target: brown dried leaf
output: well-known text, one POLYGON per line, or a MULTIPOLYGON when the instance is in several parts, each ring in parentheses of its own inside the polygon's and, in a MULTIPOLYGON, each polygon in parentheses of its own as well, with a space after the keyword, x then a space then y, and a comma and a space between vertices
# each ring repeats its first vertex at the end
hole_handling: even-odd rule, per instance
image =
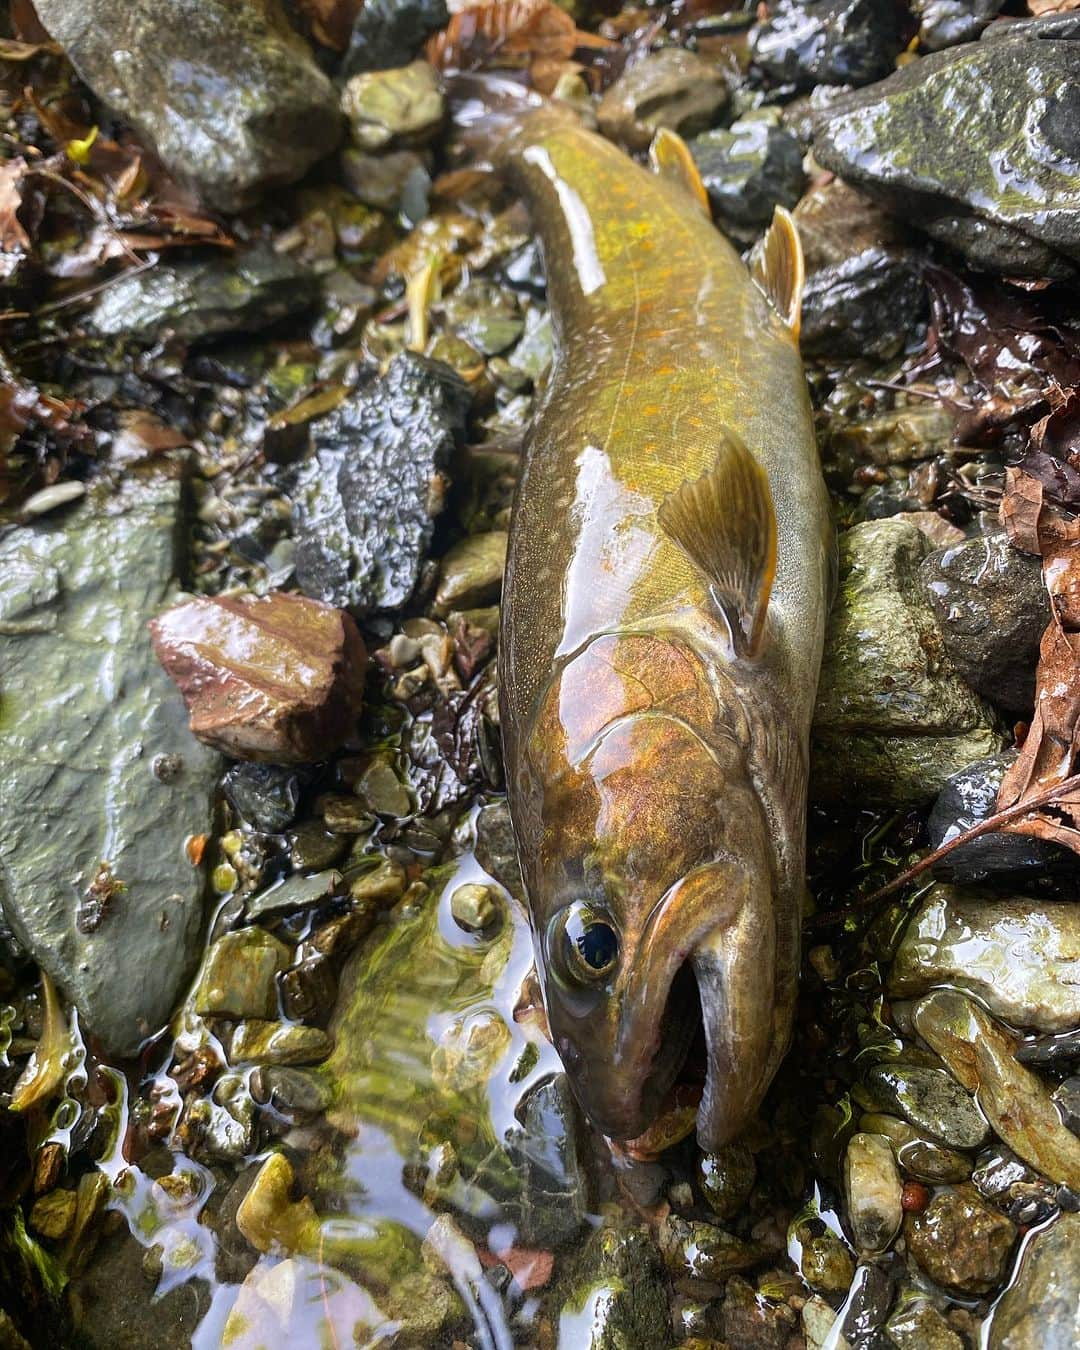
POLYGON ((493 0, 493 3, 473 5, 455 14, 446 29, 429 39, 425 50, 429 61, 439 69, 475 70, 482 67, 527 68, 535 61, 567 62, 579 48, 606 50, 615 45, 608 40, 578 29, 568 13, 550 0, 493 0))
POLYGON ((363 0, 297 0, 298 7, 307 17, 314 35, 322 44, 343 52, 348 45, 354 22, 362 7, 363 0))
POLYGON ((0 247, 6 254, 22 254, 30 247, 31 241, 25 229, 18 219, 17 213, 22 203, 22 183, 27 171, 26 161, 21 156, 5 161, 0 167, 0 247))

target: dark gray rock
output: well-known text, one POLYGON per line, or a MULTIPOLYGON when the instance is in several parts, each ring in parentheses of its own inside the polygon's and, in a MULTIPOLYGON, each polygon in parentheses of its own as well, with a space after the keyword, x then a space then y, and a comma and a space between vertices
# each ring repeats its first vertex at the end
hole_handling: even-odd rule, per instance
POLYGON ((445 488, 443 472, 462 429, 469 398, 464 383, 448 366, 407 352, 395 358, 384 377, 367 381, 346 403, 312 427, 313 453, 299 471, 293 498, 297 578, 305 594, 338 606, 365 611, 398 607, 407 601, 415 588, 445 488))
POLYGON ((522 1182, 521 1207, 521 1239, 527 1244, 546 1248, 565 1245, 577 1235, 585 1223, 589 1210, 589 1186, 579 1154, 580 1125, 577 1110, 565 1074, 557 1074, 536 1084, 517 1107, 522 1131, 510 1138, 510 1153, 520 1160, 522 1182))
POLYGON ((1034 1236, 1024 1249, 1016 1279, 992 1312, 987 1350, 1071 1350, 1080 1343, 1080 1213, 1062 1213, 1050 1227, 1034 1236))
POLYGON ((832 357, 893 355, 902 348, 927 312, 927 300, 915 253, 907 245, 904 233, 879 206, 838 179, 809 191, 794 211, 806 259, 806 284, 803 299, 801 345, 806 354, 832 357))
POLYGON ((936 51, 976 39, 1002 8, 1003 0, 917 0, 912 7, 919 22, 919 43, 922 51, 936 51))
POLYGON ((172 337, 189 343, 230 332, 253 332, 310 307, 319 296, 318 279, 311 270, 262 246, 233 257, 160 264, 120 279, 105 289, 89 314, 86 324, 95 335, 150 343, 172 337))
POLYGON ((976 691, 1006 711, 1030 713, 1034 699, 1035 673, 1041 637, 1050 617, 1050 607, 1039 560, 1012 548, 1004 532, 969 539, 928 555, 921 569, 948 654, 961 675, 976 691))
POLYGON ((449 16, 444 0, 366 0, 354 24, 349 47, 343 66, 343 73, 346 78, 358 73, 402 66, 413 60, 426 38, 447 25, 449 16))
MULTIPOLYGON (((1075 858, 1069 851, 1051 842, 1024 835, 996 831, 966 843, 944 858, 934 868, 935 876, 965 884, 991 881, 1000 884, 1020 882, 1052 871, 1075 871, 1075 858)), ((995 810, 998 791, 1005 773, 1016 757, 1014 750, 976 760, 949 779, 942 789, 931 811, 927 824, 928 842, 935 849, 988 817, 995 810)))
POLYGON ((1075 1030, 1067 1033, 1043 1036, 1020 1042, 1015 1055, 1020 1062, 1053 1069, 1071 1068, 1080 1064, 1080 1030, 1075 1030))
POLYGON ((898 7, 890 0, 780 0, 770 8, 770 18, 751 29, 750 48, 753 63, 774 84, 808 88, 820 84, 864 86, 889 74, 903 46, 898 7))
POLYGON ((229 211, 244 206, 269 186, 296 181, 314 162, 337 147, 342 129, 335 91, 283 14, 277 0, 149 0, 41 0, 35 7, 40 19, 94 93, 133 126, 176 177, 194 189, 207 203, 229 211))
POLYGON ((113 1054, 127 1057, 166 1021, 194 960, 202 921, 203 878, 184 852, 187 837, 211 830, 211 797, 221 761, 189 734, 183 701, 154 658, 145 624, 175 594, 182 526, 180 468, 166 464, 93 487, 79 506, 10 532, 0 540, 0 666, 4 670, 0 727, 0 794, 5 822, 0 837, 0 890, 5 916, 17 938, 79 1008, 83 1026, 113 1054))
POLYGON ((1072 1076, 1064 1081, 1053 1093, 1052 1097, 1065 1125, 1075 1134, 1080 1135, 1080 1077, 1072 1076))
POLYGON ((901 1115, 913 1125, 946 1145, 958 1149, 977 1148, 985 1142, 990 1130, 986 1121, 970 1095, 944 1070, 922 1065, 893 1062, 873 1066, 866 1074, 866 1086, 874 1098, 880 1101, 883 1107, 901 1115))
POLYGON ((231 767, 223 779, 222 788, 232 805, 244 820, 258 829, 271 833, 282 833, 296 818, 301 786, 300 776, 293 767, 254 763, 238 763, 231 767))
POLYGON ((504 799, 483 806, 477 816, 475 853, 477 860, 483 868, 512 894, 520 899, 524 894, 515 838, 508 808, 504 799))
POLYGON ((974 43, 932 54, 901 69, 871 89, 854 93, 832 107, 820 123, 813 150, 818 162, 886 202, 894 212, 966 257, 972 265, 1016 275, 1071 276, 1080 252, 1080 43, 1020 36, 996 41, 974 43))
POLYGON ((792 134, 779 125, 776 110, 766 109, 746 116, 727 129, 714 129, 691 141, 689 147, 701 175, 713 211, 721 227, 749 239, 770 223, 775 205, 792 208, 799 200, 805 180, 799 143, 792 134))
POLYGON ((693 136, 716 124, 727 106, 730 96, 726 76, 722 70, 695 53, 676 47, 665 47, 648 54, 625 70, 606 91, 596 110, 599 127, 603 134, 633 150, 646 150, 659 128, 670 128, 686 138, 693 136))

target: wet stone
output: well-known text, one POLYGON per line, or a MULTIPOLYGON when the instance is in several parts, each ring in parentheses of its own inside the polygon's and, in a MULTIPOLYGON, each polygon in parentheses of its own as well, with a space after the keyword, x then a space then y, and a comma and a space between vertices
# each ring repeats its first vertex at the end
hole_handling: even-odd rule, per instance
POLYGON ((321 1062, 329 1055, 333 1047, 333 1042, 326 1032, 318 1028, 264 1020, 253 1020, 238 1023, 230 1042, 230 1059, 235 1063, 247 1062, 276 1065, 303 1065, 321 1062))
POLYGON ((1080 1341, 1080 1214, 1065 1212, 1045 1230, 1036 1234, 1024 1248, 1016 1278, 995 1308, 990 1321, 988 1350, 1072 1350, 1080 1341))
POLYGON ((42 0, 35 8, 41 22, 66 52, 83 81, 151 146, 169 170, 210 204, 225 210, 238 209, 273 185, 293 182, 340 141, 341 123, 332 83, 317 67, 307 46, 291 28, 277 0, 203 0, 185 6, 181 17, 152 0, 42 0))
POLYGON ((586 1350, 621 1350, 629 1346, 664 1346, 670 1339, 670 1316, 660 1256, 645 1230, 604 1228, 583 1252, 578 1268, 578 1283, 562 1308, 558 1325, 558 1343, 586 1350))
POLYGON ((810 1237, 803 1241, 800 1267, 802 1275, 811 1288, 820 1293, 833 1294, 846 1292, 854 1276, 855 1264, 846 1245, 831 1233, 815 1237, 810 1237))
POLYGON ((688 138, 709 128, 718 122, 729 101, 728 85, 721 71, 698 55, 677 47, 665 47, 648 55, 632 66, 611 85, 597 107, 597 119, 602 133, 634 150, 646 150, 657 130, 665 126, 688 138))
POLYGON ((399 210, 411 182, 429 183, 430 179, 422 155, 412 150, 391 151, 379 154, 369 154, 354 147, 343 152, 341 163, 344 181, 356 198, 361 202, 381 211, 392 212, 399 210))
POLYGON ((1076 119, 1080 45, 1045 35, 1039 41, 1021 31, 1019 36, 968 44, 932 54, 910 64, 871 89, 854 93, 832 107, 820 123, 813 150, 818 163, 873 194, 975 266, 1019 276, 1069 276, 1080 253, 1080 190, 1072 167, 1080 153, 1076 119), (1004 147, 1008 147, 1008 174, 1000 172, 1004 147))
POLYGON ((482 806, 477 817, 475 854, 480 865, 512 895, 520 897, 524 894, 512 825, 505 799, 482 806))
POLYGON ((384 760, 374 760, 357 781, 356 788, 358 794, 372 811, 380 815, 391 816, 399 818, 411 814, 413 807, 412 799, 391 765, 384 760))
POLYGON ((448 366, 404 353, 393 360, 385 377, 370 379, 341 407, 313 425, 313 454, 300 469, 293 497, 297 579, 305 593, 328 602, 364 611, 398 607, 412 596, 445 490, 444 470, 463 428, 469 398, 464 383, 448 366))
POLYGON ((451 897, 451 913, 456 923, 467 932, 480 932, 490 929, 501 918, 502 908, 498 896, 490 886, 473 883, 468 883, 456 888, 451 897))
MULTIPOLYGON (((295 913, 311 908, 324 898, 337 893, 342 889, 342 874, 333 868, 308 876, 296 874, 286 878, 258 894, 248 901, 245 908, 245 915, 249 920, 258 921, 295 913)), ((265 1017, 268 1014, 250 1014, 265 1017)))
POLYGON ((194 994, 194 1011, 203 1016, 232 1018, 272 1018, 277 1012, 276 977, 289 963, 292 954, 287 946, 261 928, 251 927, 225 934, 210 946, 194 994))
POLYGON ((0 800, 19 803, 0 831, 0 900, 14 935, 79 1008, 82 1027, 101 1039, 109 1053, 126 1057, 166 1021, 195 960, 202 917, 203 877, 184 852, 187 837, 211 831, 210 806, 220 760, 189 736, 181 698, 156 664, 145 626, 162 602, 175 597, 183 523, 178 467, 164 464, 116 485, 102 480, 79 504, 11 532, 0 543, 0 664, 3 668, 3 726, 0 730, 0 800), (153 769, 165 759, 175 770, 162 779, 153 769))
POLYGON ((505 351, 520 338, 524 330, 524 322, 516 296, 512 291, 500 289, 488 283, 475 282, 470 286, 461 288, 442 305, 445 320, 452 331, 476 351, 491 356, 505 351))
POLYGON ((658 1238, 668 1271, 675 1277, 686 1277, 721 1284, 734 1274, 747 1271, 767 1260, 772 1252, 760 1243, 745 1241, 730 1233, 711 1224, 698 1221, 689 1221, 670 1214, 660 1227, 658 1238))
POLYGON ((572 1241, 585 1225, 588 1216, 589 1182, 580 1154, 580 1126, 578 1113, 566 1076, 560 1073, 538 1083, 517 1106, 522 1131, 511 1136, 511 1149, 522 1161, 523 1184, 520 1206, 523 1242, 541 1247, 560 1247, 572 1241))
POLYGON ((1012 1025, 1044 1032, 1068 1031, 1080 1024, 1080 912, 1074 901, 1051 902, 1021 897, 1005 900, 937 886, 927 895, 905 932, 888 977, 888 991, 892 996, 909 997, 925 993, 935 986, 948 985, 975 995, 992 1013, 1012 1025))
POLYGON ((369 903, 380 908, 390 908, 404 893, 407 883, 407 878, 402 864, 392 859, 381 857, 373 867, 369 867, 349 881, 349 891, 354 901, 360 904, 369 903))
POLYGON ((828 621, 820 685, 811 737, 812 762, 811 793, 819 799, 844 799, 856 780, 865 799, 895 804, 925 800, 965 765, 999 748, 1001 738, 991 713, 949 664, 918 570, 928 546, 924 536, 910 523, 887 520, 861 523, 840 536, 840 587, 828 621))
POLYGON ((281 833, 294 821, 297 813, 301 787, 300 779, 295 770, 289 767, 267 764, 241 763, 232 766, 225 775, 222 784, 223 791, 241 818, 257 829, 271 833, 281 833))
POLYGON ((721 1316, 723 1338, 730 1350, 785 1350, 798 1324, 797 1314, 785 1303, 777 1304, 760 1297, 748 1282, 736 1275, 729 1280, 726 1286, 721 1316))
POLYGON ((149 269, 122 276, 103 291, 85 321, 93 334, 103 337, 129 339, 136 342, 155 343, 169 336, 190 344, 223 334, 253 331, 311 308, 318 298, 318 277, 307 267, 266 247, 255 247, 231 258, 172 263, 159 262, 149 269))
POLYGON ((54 1241, 60 1241, 67 1236, 74 1222, 77 1205, 76 1191, 59 1188, 40 1197, 34 1202, 29 1215, 29 1225, 32 1231, 44 1238, 54 1241))
POLYGON ((899 352, 927 310, 926 293, 918 269, 918 259, 895 222, 866 197, 838 179, 811 189, 800 201, 794 213, 804 250, 806 274, 802 313, 801 346, 806 355, 887 357, 899 352))
POLYGON ((742 1211, 753 1187, 757 1172, 753 1154, 745 1144, 731 1143, 714 1152, 701 1154, 698 1171, 698 1184, 709 1207, 722 1220, 732 1219, 742 1211))
POLYGON ((194 598, 159 615, 150 626, 156 655, 188 703, 191 731, 202 740, 237 758, 275 762, 309 762, 327 757, 351 734, 361 707, 367 656, 354 620, 347 613, 306 597, 276 592, 263 596, 194 598))
POLYGON ((258 1067, 251 1076, 251 1089, 254 1100, 259 1104, 268 1105, 281 1112, 307 1116, 319 1114, 329 1106, 332 1099, 332 1086, 324 1076, 313 1072, 276 1065, 258 1067))
POLYGON ((838 1329, 839 1344, 836 1350, 844 1343, 866 1350, 891 1350, 887 1343, 882 1342, 880 1330, 892 1304, 894 1295, 894 1284, 887 1271, 875 1263, 867 1261, 857 1266, 838 1329))
POLYGON ((1007 1218, 984 1205, 972 1187, 939 1191, 922 1213, 909 1215, 905 1221, 905 1236, 912 1256, 925 1273, 938 1284, 957 1293, 978 1294, 990 1292, 1005 1279, 1017 1229, 1007 1218))
POLYGON ((1074 1134, 1080 1135, 1080 1077, 1074 1076, 1065 1080, 1052 1094, 1052 1098, 1066 1127, 1074 1134))
POLYGON ((976 537, 928 555, 921 569, 949 657, 963 678, 981 695, 1007 711, 1030 713, 1034 697, 1034 675, 1042 634, 1050 618, 1050 607, 1039 561, 1011 547, 1004 532, 976 537))
POLYGON ((330 869, 344 858, 349 849, 350 841, 349 837, 331 833, 325 829, 321 822, 304 821, 287 832, 291 860, 295 868, 322 872, 330 869))
POLYGON ((341 105, 349 124, 353 140, 363 151, 376 151, 393 144, 398 146, 422 144, 439 131, 445 115, 445 103, 436 71, 425 61, 416 61, 397 68, 360 73, 350 78, 343 91, 341 105))
MULTIPOLYGON (((817 1294, 806 1301, 801 1314, 801 1322, 807 1350, 822 1350, 826 1344, 832 1327, 836 1319, 836 1313, 827 1301, 817 1294)), ((834 1350, 843 1350, 843 1345, 838 1343, 834 1350)))
POLYGON ((1020 1063, 1055 1069, 1068 1068, 1080 1064, 1080 1029, 1064 1033, 1038 1037, 1023 1041, 1017 1046, 1016 1057, 1020 1063))
POLYGON ((902 1185, 893 1152, 888 1141, 880 1136, 858 1132, 849 1141, 845 1158, 844 1173, 845 1193, 852 1238, 857 1249, 862 1252, 878 1252, 888 1247, 899 1230, 902 1218, 901 1199, 902 1185))
POLYGON ((1004 0, 918 0, 911 6, 919 22, 919 44, 922 51, 937 51, 976 39, 1002 8, 1004 0))
POLYGON ((770 223, 775 205, 793 208, 800 198, 805 180, 802 164, 802 152, 796 137, 779 125, 776 110, 766 109, 746 116, 725 129, 714 129, 694 139, 689 147, 709 197, 710 206, 721 227, 735 232, 739 237, 755 235, 770 223))
MULTIPOLYGON (((986 883, 1022 885, 1048 874, 1068 874, 1075 869, 1074 855, 1049 841, 1023 835, 1000 831, 989 833, 961 846, 935 866, 934 875, 965 884, 986 883)), ((983 821, 996 810, 997 795, 1006 772, 1017 756, 1014 750, 977 760, 948 779, 933 806, 927 824, 928 845, 934 850, 962 832, 983 821)))
POLYGON ((749 36, 752 62, 774 84, 806 89, 818 84, 865 85, 889 75, 904 44, 896 7, 888 0, 779 0, 770 6, 768 19, 756 25, 749 36))
POLYGON ((984 1143, 988 1135, 988 1126, 969 1094, 945 1071, 926 1066, 891 1063, 875 1065, 866 1075, 868 1090, 889 1109, 901 1115, 912 1124, 948 1146, 959 1149, 976 1148, 984 1143))
POLYGON ((922 1181, 933 1183, 966 1181, 973 1171, 971 1161, 964 1153, 948 1148, 918 1131, 904 1119, 876 1112, 862 1116, 860 1127, 863 1131, 884 1135, 892 1144, 899 1164, 905 1173, 922 1181))
POLYGON ((442 560, 435 604, 437 612, 445 614, 454 609, 465 609, 485 604, 497 599, 501 589, 509 535, 504 531, 493 531, 467 537, 451 548, 442 560))
POLYGON ((347 77, 362 72, 403 66, 416 56, 423 42, 432 34, 445 27, 450 18, 444 0, 366 0, 355 21, 342 71, 347 77))

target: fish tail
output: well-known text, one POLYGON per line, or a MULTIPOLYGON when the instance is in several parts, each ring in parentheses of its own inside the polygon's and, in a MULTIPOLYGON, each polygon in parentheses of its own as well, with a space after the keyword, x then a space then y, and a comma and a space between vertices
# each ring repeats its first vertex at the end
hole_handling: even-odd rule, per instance
POLYGON ((492 73, 454 72, 444 75, 444 84, 455 126, 468 159, 477 166, 500 170, 522 148, 556 126, 576 125, 578 120, 572 111, 508 76, 492 73))

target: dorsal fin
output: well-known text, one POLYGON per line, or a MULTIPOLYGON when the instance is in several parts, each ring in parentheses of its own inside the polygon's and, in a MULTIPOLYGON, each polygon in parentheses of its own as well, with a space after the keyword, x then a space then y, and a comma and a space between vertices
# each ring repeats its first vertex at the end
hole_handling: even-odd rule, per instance
POLYGON ((649 149, 650 166, 654 173, 676 184, 696 200, 706 215, 710 215, 710 211, 707 193, 697 167, 685 142, 675 131, 661 127, 655 134, 649 149))
POLYGON ((770 228, 753 250, 750 262, 751 276, 798 340, 800 326, 802 297, 805 279, 805 263, 797 228, 790 213, 782 207, 776 206, 770 228))
POLYGON ((767 475, 740 439, 728 428, 724 428, 714 468, 694 481, 685 482, 665 499, 658 511, 659 524, 707 577, 714 597, 728 625, 736 652, 743 656, 756 656, 762 636, 776 565, 777 530, 774 506, 767 475))

